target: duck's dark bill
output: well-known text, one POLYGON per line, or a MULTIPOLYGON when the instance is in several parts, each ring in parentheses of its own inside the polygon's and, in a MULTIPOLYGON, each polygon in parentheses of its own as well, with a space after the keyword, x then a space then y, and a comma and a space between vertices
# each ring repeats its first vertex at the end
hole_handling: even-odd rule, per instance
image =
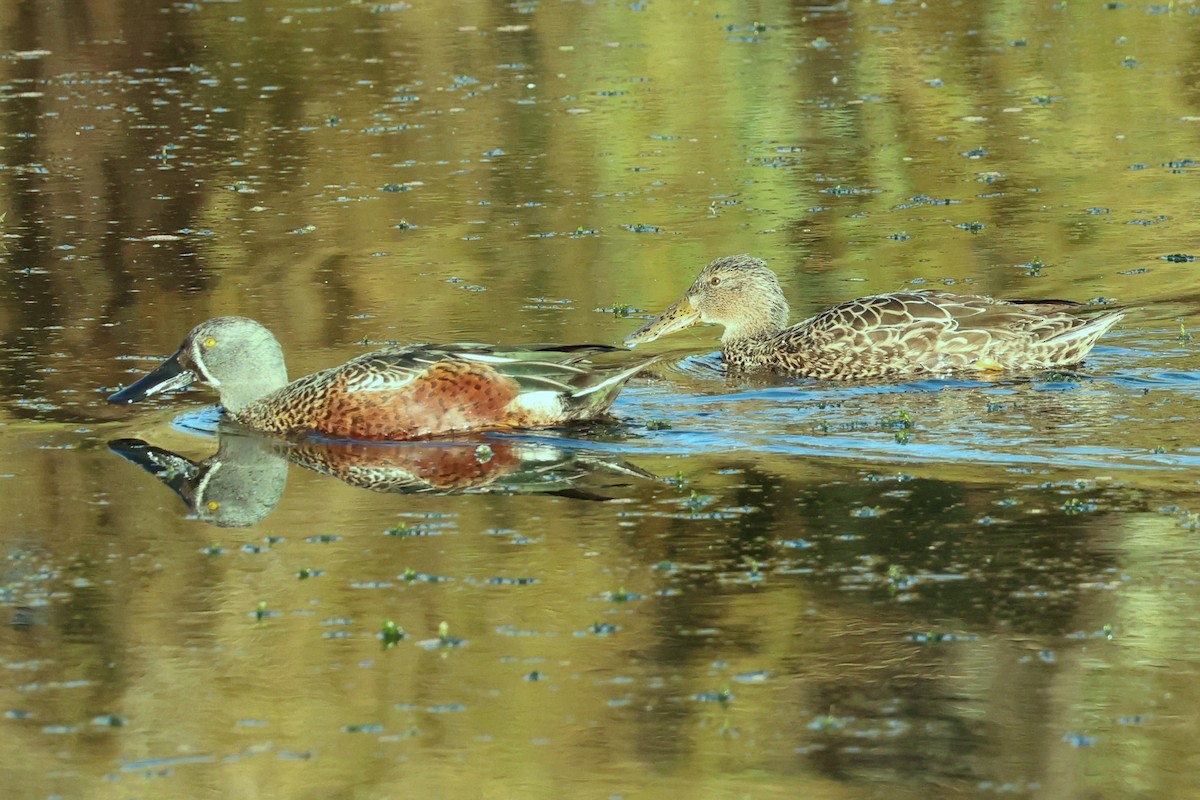
POLYGON ((135 402, 156 393, 185 387, 196 379, 195 373, 182 367, 179 362, 177 353, 153 371, 129 386, 109 396, 108 402, 115 404, 125 404, 135 402))

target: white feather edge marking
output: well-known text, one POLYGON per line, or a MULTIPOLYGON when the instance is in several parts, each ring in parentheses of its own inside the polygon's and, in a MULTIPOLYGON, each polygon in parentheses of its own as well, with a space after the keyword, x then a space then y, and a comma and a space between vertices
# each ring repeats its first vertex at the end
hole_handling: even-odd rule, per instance
POLYGON ((364 373, 351 378, 347 381, 346 388, 347 392, 368 392, 373 391, 396 390, 401 388, 415 379, 416 374, 407 374, 405 380, 398 380, 395 373, 384 374, 364 373))
POLYGON ((464 360, 476 361, 486 363, 513 363, 519 360, 517 359, 490 354, 480 353, 460 352, 453 355, 464 360))
POLYGON ((588 371, 584 368, 570 364, 553 361, 541 361, 501 356, 493 354, 477 353, 455 353, 454 357, 466 360, 492 364, 519 364, 531 367, 544 367, 554 371, 558 371, 569 374, 581 374, 588 371))
POLYGON ((610 376, 604 380, 600 382, 575 392, 572 396, 574 398, 580 398, 592 393, 606 389, 614 385, 620 385, 638 372, 646 367, 648 363, 640 363, 610 376))

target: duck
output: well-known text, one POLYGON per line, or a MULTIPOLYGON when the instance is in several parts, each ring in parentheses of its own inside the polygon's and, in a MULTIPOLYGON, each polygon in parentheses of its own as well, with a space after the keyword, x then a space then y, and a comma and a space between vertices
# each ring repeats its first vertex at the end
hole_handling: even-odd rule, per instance
POLYGON ((1000 300, 987 296, 935 290, 900 291, 859 298, 835 306, 789 327, 789 307, 775 273, 759 258, 744 254, 720 257, 706 265, 684 295, 662 313, 625 338, 625 345, 631 348, 704 322, 724 326, 720 352, 727 372, 769 371, 791 376, 827 380, 865 380, 896 377, 940 375, 962 371, 1025 371, 1058 368, 1077 364, 1087 356, 1100 338, 1127 313, 1120 309, 1088 314, 1084 304, 1061 300, 1000 300))
POLYGON ((597 367, 587 360, 594 356, 626 349, 607 345, 532 345, 513 347, 464 343, 391 347, 364 354, 345 363, 289 382, 281 345, 268 328, 246 317, 222 316, 198 324, 187 334, 178 350, 153 371, 107 398, 112 404, 126 404, 201 381, 217 391, 226 417, 247 429, 285 437, 315 436, 324 439, 362 441, 409 441, 469 432, 557 427, 604 416, 628 380, 655 359, 617 366, 597 367))

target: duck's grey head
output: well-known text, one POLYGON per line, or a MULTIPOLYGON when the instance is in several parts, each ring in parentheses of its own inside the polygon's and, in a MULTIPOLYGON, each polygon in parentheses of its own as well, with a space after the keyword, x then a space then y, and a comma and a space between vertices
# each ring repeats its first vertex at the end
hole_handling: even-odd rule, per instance
POLYGON ((186 337, 178 350, 158 367, 133 384, 108 397, 110 403, 132 403, 158 393, 183 388, 198 380, 208 384, 219 392, 222 404, 229 411, 236 412, 251 402, 286 385, 287 377, 282 351, 277 341, 268 329, 251 319, 231 316, 211 319, 196 326, 186 337))

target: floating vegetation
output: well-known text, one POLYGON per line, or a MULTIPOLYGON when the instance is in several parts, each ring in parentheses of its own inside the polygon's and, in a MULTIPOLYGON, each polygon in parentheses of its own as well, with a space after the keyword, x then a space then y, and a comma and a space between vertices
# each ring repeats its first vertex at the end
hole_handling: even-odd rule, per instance
MULTIPOLYGON (((445 528, 454 528, 455 524, 451 522, 439 523, 410 524, 402 521, 384 530, 384 535, 391 537, 417 537, 440 536, 445 528)), ((479 461, 479 455, 477 451, 476 458, 479 463, 486 463, 486 461, 479 461)))
POLYGON ((623 585, 616 590, 604 593, 600 596, 604 599, 614 603, 624 603, 643 599, 644 595, 637 593, 628 591, 623 585))
POLYGON ((851 196, 877 194, 882 190, 875 188, 858 188, 838 185, 821 189, 820 193, 838 196, 851 196))
POLYGON ((645 427, 647 430, 654 431, 671 429, 673 427, 671 422, 665 419, 651 419, 646 422, 645 427))
POLYGON ((1086 735, 1073 732, 1068 732, 1063 737, 1063 741, 1075 747, 1080 748, 1090 747, 1096 743, 1096 737, 1086 735))
POLYGON ((747 576, 750 580, 761 580, 763 576, 761 569, 761 565, 757 560, 746 556, 747 576))
POLYGON ((451 578, 423 573, 418 572, 412 568, 407 568, 397 577, 401 580, 408 584, 418 582, 434 584, 451 582, 451 578))
POLYGON ((699 702, 714 703, 718 703, 722 705, 726 705, 732 702, 734 698, 732 691, 728 687, 716 692, 703 692, 692 695, 692 699, 699 702))
POLYGON ((1063 512, 1069 515, 1074 515, 1094 511, 1099 507, 1097 503, 1091 501, 1087 501, 1076 497, 1071 497, 1065 502, 1062 507, 1063 512))
POLYGON ((891 564, 886 571, 886 580, 891 591, 897 591, 908 588, 916 581, 901 564, 891 564))
POLYGON ((984 223, 977 221, 959 223, 955 225, 956 228, 967 231, 971 233, 977 233, 985 229, 986 225, 984 223))
POLYGON ((836 717, 830 714, 816 716, 811 723, 807 726, 810 730, 819 731, 830 731, 839 730, 854 720, 854 717, 836 717))
POLYGON ((908 409, 900 409, 891 417, 880 421, 879 425, 886 429, 890 429, 895 431, 894 437, 897 444, 908 444, 912 437, 915 424, 908 409))
POLYGON ((462 647, 466 645, 466 640, 451 636, 448 622, 443 621, 439 623, 437 638, 428 640, 420 641, 419 646, 427 650, 462 647))
POLYGON ((813 542, 800 538, 793 539, 787 539, 777 540, 776 543, 779 547, 790 549, 807 549, 813 546, 813 542))
POLYGON ((123 727, 127 724, 127 720, 123 717, 117 714, 110 713, 98 716, 92 719, 92 724, 100 727, 119 728, 123 727))
POLYGON ((678 470, 674 476, 667 476, 663 478, 664 482, 668 485, 672 486, 681 491, 685 487, 691 482, 684 474, 682 470, 678 470))
POLYGON ((1162 260, 1174 263, 1179 263, 1192 262, 1196 260, 1196 257, 1189 254, 1175 253, 1161 256, 1162 260))
POLYGON ((733 681, 744 684, 760 684, 764 683, 770 678, 771 674, 769 670, 756 670, 751 672, 741 673, 733 676, 733 681))
POLYGON ((910 198, 908 202, 899 204, 893 207, 893 210, 904 210, 919 206, 944 206, 961 204, 962 201, 948 198, 936 198, 925 195, 918 195, 910 198))
POLYGON ((392 620, 389 619, 384 621, 379 637, 385 650, 393 647, 406 637, 407 633, 392 620))
POLYGON ((974 635, 968 635, 958 634, 940 631, 925 631, 911 634, 906 638, 912 642, 924 644, 935 643, 944 643, 964 641, 975 641, 979 638, 974 635))
POLYGON ((1028 262, 1017 266, 1026 270, 1026 274, 1030 277, 1041 277, 1046 265, 1040 258, 1036 257, 1028 262))

